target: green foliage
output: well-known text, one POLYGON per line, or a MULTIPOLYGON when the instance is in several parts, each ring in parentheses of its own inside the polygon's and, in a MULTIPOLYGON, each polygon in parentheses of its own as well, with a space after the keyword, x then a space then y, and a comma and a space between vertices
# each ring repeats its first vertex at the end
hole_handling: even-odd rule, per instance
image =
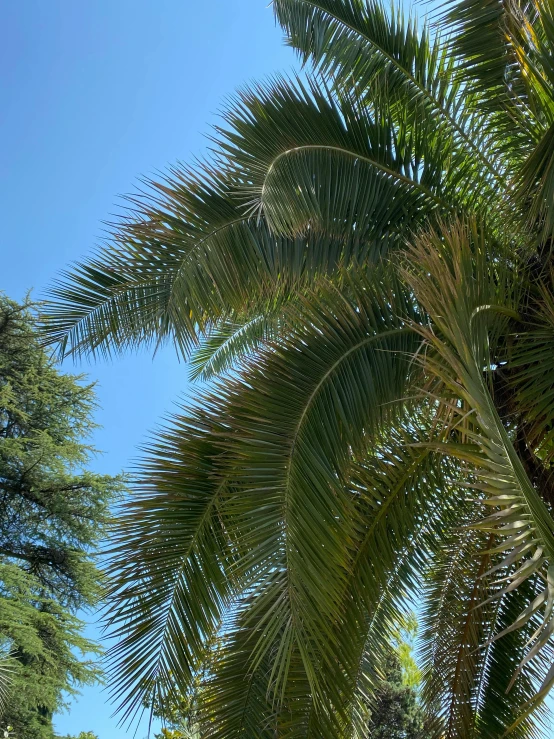
POLYGON ((381 684, 377 687, 374 698, 375 704, 370 719, 368 739, 431 739, 431 734, 425 730, 425 715, 423 709, 418 705, 417 694, 414 686, 406 684, 403 678, 402 662, 398 655, 392 652, 389 656, 385 665, 384 678, 381 684))
POLYGON ((400 687, 398 664, 390 663, 390 645, 409 600, 422 599, 422 698, 433 731, 442 738, 540 737, 545 725, 544 698, 554 683, 554 484, 553 303, 554 285, 554 12, 552 3, 446 1, 439 10, 446 37, 378 0, 273 0, 273 13, 306 67, 303 79, 279 77, 243 90, 230 102, 214 135, 213 157, 195 170, 179 166, 132 202, 105 247, 58 282, 43 317, 44 330, 63 353, 110 353, 171 340, 206 384, 196 401, 151 445, 135 495, 122 510, 113 551, 110 624, 119 642, 112 652, 114 692, 127 718, 145 704, 189 697, 203 677, 195 725, 208 739, 361 739, 387 702, 398 723, 381 731, 405 733, 419 675, 407 649, 398 645, 408 686, 400 687))
POLYGON ((64 737, 60 737, 56 739, 98 739, 97 735, 92 732, 80 732, 79 735, 75 736, 68 735, 64 737))
POLYGON ((49 739, 53 737, 52 714, 64 706, 63 694, 71 695, 79 685, 94 682, 100 677, 99 668, 84 654, 98 652, 98 648, 81 635, 82 624, 74 615, 77 609, 95 606, 100 593, 100 576, 91 554, 104 531, 110 503, 122 488, 122 480, 88 472, 85 468, 93 451, 84 441, 93 428, 91 418, 94 407, 93 388, 81 382, 82 378, 61 374, 41 346, 34 330, 30 304, 18 305, 0 295, 0 493, 2 504, 0 511, 0 637, 11 653, 11 684, 3 722, 11 725, 15 736, 27 739, 49 739))
MULTIPOLYGON (((400 627, 395 632, 384 663, 382 679, 375 691, 369 726, 369 734, 363 734, 368 739, 433 739, 436 735, 431 732, 429 720, 420 702, 421 672, 418 668, 414 659, 414 642, 417 636, 418 624, 414 614, 408 614, 400 627)), ((152 707, 154 716, 163 720, 164 727, 155 739, 200 739, 203 735, 199 723, 203 704, 206 699, 202 675, 198 675, 190 692, 185 696, 181 695, 163 701, 155 700, 152 707)), ((221 649, 223 645, 219 643, 215 650, 221 649)))

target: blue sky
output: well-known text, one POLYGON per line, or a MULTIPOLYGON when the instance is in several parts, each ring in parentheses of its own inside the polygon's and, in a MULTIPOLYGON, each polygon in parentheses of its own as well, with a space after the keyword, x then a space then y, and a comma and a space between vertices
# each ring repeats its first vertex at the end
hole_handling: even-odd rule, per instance
MULTIPOLYGON (((207 132, 226 96, 239 86, 277 70, 291 70, 295 60, 283 43, 264 0, 97 0, 88 3, 71 0, 24 0, 0 3, 0 24, 4 33, 0 51, 2 113, 0 117, 0 210, 2 218, 0 290, 19 300, 31 287, 38 298, 60 270, 91 251, 102 234, 102 222, 116 210, 117 196, 132 191, 139 177, 165 168, 178 160, 189 160, 205 151, 207 132)), ((187 392, 187 370, 168 348, 152 360, 149 354, 134 355, 109 363, 84 364, 78 368, 98 380, 99 409, 96 420, 103 426, 94 441, 105 453, 95 461, 96 469, 113 474, 131 465, 138 455, 137 447, 187 392)), ((127 735, 110 716, 113 710, 99 688, 90 688, 72 705, 70 713, 55 718, 59 734, 93 729, 101 739, 116 739, 127 735)), ((97 634, 92 623, 87 633, 97 634)))

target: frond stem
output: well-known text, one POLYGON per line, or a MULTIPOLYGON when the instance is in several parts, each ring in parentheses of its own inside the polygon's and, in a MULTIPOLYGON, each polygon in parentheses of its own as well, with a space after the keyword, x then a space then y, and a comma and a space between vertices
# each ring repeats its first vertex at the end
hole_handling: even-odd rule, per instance
POLYGON ((303 145, 286 150, 277 155, 275 159, 271 162, 265 175, 261 190, 261 204, 262 206, 268 179, 278 162, 283 158, 287 156, 301 151, 310 150, 321 150, 337 152, 365 162, 369 164, 394 179, 400 180, 410 186, 423 192, 437 203, 446 207, 448 206, 444 201, 425 186, 375 160, 344 148, 332 145, 321 145, 313 144, 311 145, 303 145))

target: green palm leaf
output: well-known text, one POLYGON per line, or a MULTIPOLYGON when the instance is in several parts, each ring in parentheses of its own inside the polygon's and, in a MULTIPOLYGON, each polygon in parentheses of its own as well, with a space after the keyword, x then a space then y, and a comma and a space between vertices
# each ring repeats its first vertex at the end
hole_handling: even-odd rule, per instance
POLYGON ((478 134, 478 122, 470 107, 463 109, 468 98, 460 99, 460 84, 456 77, 452 59, 442 50, 439 38, 432 42, 427 28, 418 33, 417 24, 411 19, 407 20, 394 3, 389 11, 379 0, 276 0, 273 4, 277 20, 286 31, 290 44, 298 50, 304 61, 311 59, 326 74, 330 75, 338 89, 344 89, 345 85, 356 88, 360 94, 372 95, 372 90, 385 87, 388 101, 399 95, 419 107, 419 114, 432 121, 439 136, 460 146, 465 153, 465 163, 476 157, 501 186, 505 186, 499 163, 492 157, 478 134))
POLYGON ((251 182, 243 188, 243 200, 253 213, 263 213, 274 230, 292 235, 303 233, 309 224, 341 238, 348 234, 361 242, 371 242, 399 231, 408 223, 412 226, 439 206, 448 208, 450 203, 442 178, 445 157, 449 154, 448 143, 425 127, 425 119, 420 120, 420 132, 413 129, 408 121, 405 129, 397 130, 387 110, 371 110, 344 96, 338 97, 326 92, 312 80, 306 86, 298 80, 293 84, 280 78, 267 86, 244 91, 226 116, 229 130, 222 132, 224 149, 251 182))
POLYGON ((209 380, 216 376, 220 376, 233 368, 243 358, 249 355, 270 339, 279 334, 279 320, 269 318, 262 314, 242 322, 233 321, 229 320, 215 326, 194 351, 190 359, 190 379, 195 380, 209 380))
POLYGON ((313 306, 311 300, 302 306, 305 324, 248 374, 252 391, 241 396, 240 405, 228 411, 236 433, 227 442, 240 461, 235 483, 245 491, 237 500, 240 515, 251 519, 260 505, 268 523, 246 531, 246 520, 241 529, 250 567, 261 561, 272 561, 272 572, 253 605, 254 613, 268 613, 267 633, 261 636, 256 648, 255 661, 262 659, 273 646, 280 645, 273 666, 274 690, 278 696, 286 684, 288 660, 298 647, 314 696, 329 691, 338 705, 342 681, 335 671, 334 684, 321 686, 322 661, 337 666, 331 627, 344 591, 345 566, 353 533, 352 502, 341 481, 348 468, 349 456, 373 425, 394 411, 387 403, 402 397, 410 365, 398 360, 407 355, 417 340, 385 307, 392 299, 406 315, 410 306, 397 285, 386 284, 384 273, 379 273, 380 284, 368 289, 367 283, 355 304, 331 288, 327 298, 313 306), (320 581, 321 567, 329 574, 324 585, 320 581), (360 377, 367 378, 362 385, 356 379, 360 377))
POLYGON ((367 459, 354 470, 352 482, 361 502, 359 539, 354 549, 347 593, 349 605, 341 631, 350 642, 355 634, 355 668, 350 696, 351 718, 349 729, 355 735, 363 736, 367 726, 367 708, 372 709, 373 693, 380 679, 379 668, 389 649, 392 634, 397 627, 411 593, 416 590, 429 558, 435 555, 440 544, 456 517, 456 479, 459 473, 456 465, 436 454, 421 440, 432 438, 435 432, 430 412, 426 410, 410 416, 394 430, 387 429, 386 437, 367 459))
POLYGON ((3 714, 9 701, 12 679, 12 675, 15 665, 15 661, 10 651, 4 649, 4 653, 0 655, 0 718, 3 714))
MULTIPOLYGON (((207 646, 219 627, 224 612, 235 592, 230 571, 235 556, 220 516, 226 493, 225 477, 218 478, 212 469, 214 461, 221 453, 209 435, 217 432, 217 426, 209 414, 199 411, 187 419, 176 419, 171 430, 164 433, 149 449, 150 459, 143 465, 143 487, 121 509, 114 537, 111 593, 109 599, 108 625, 117 642, 109 654, 111 671, 114 677, 113 697, 120 702, 125 697, 124 715, 130 717, 156 695, 175 687, 186 693, 206 655, 207 646)), ((214 400, 214 412, 219 404, 214 400)))
POLYGON ((174 341, 179 351, 187 357, 197 344, 198 339, 214 322, 232 319, 237 314, 254 316, 275 303, 279 295, 289 297, 302 281, 313 280, 316 275, 334 271, 340 263, 365 258, 372 247, 361 243, 340 243, 326 235, 309 234, 289 239, 272 234, 263 220, 249 218, 236 198, 236 183, 204 167, 195 172, 177 168, 164 181, 148 183, 150 189, 144 196, 131 199, 135 211, 114 227, 112 237, 96 256, 65 274, 51 291, 52 300, 45 306, 43 320, 45 334, 48 340, 59 345, 62 353, 112 353, 146 344, 155 345, 169 339, 174 341))

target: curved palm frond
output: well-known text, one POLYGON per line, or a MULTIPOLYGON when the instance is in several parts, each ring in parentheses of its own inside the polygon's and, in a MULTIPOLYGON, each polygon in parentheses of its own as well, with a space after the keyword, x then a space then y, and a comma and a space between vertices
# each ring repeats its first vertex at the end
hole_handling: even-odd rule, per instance
POLYGON ((375 244, 360 244, 359 240, 340 242, 327 235, 308 233, 291 239, 271 233, 264 220, 248 217, 236 196, 237 185, 231 177, 219 175, 205 165, 196 171, 180 168, 173 169, 163 182, 148 182, 149 191, 131 199, 134 211, 114 227, 112 237, 96 256, 65 274, 51 290, 51 299, 44 309, 43 326, 46 339, 59 345, 62 353, 75 355, 118 352, 171 339, 186 358, 197 345, 200 338, 214 322, 231 319, 235 314, 255 316, 279 300, 294 294, 299 284, 310 282, 319 274, 332 273, 341 264, 365 259, 376 250, 375 244))
POLYGON ((480 133, 483 122, 475 112, 470 96, 463 95, 459 78, 455 74, 454 60, 442 47, 438 36, 432 41, 427 27, 419 32, 413 19, 406 20, 403 11, 395 5, 387 8, 378 0, 363 2, 359 0, 273 0, 275 15, 287 34, 289 43, 298 50, 305 62, 310 58, 325 75, 329 75, 338 90, 355 89, 360 95, 372 97, 384 90, 386 99, 391 102, 399 96, 423 118, 433 121, 437 135, 464 151, 465 166, 475 158, 501 189, 507 188, 502 165, 490 145, 480 133))
POLYGON ((229 320, 215 326, 194 351, 190 359, 190 380, 209 380, 215 377, 220 377, 234 367, 243 358, 251 354, 263 344, 269 340, 276 338, 279 332, 279 318, 272 319, 262 314, 242 322, 229 320))
POLYGON ((379 665, 390 649, 390 639, 404 610, 407 588, 415 584, 424 568, 428 554, 436 549, 449 519, 455 516, 454 487, 444 480, 456 470, 453 464, 413 440, 425 437, 429 427, 416 432, 411 424, 392 439, 388 439, 374 450, 363 464, 356 463, 350 470, 350 493, 358 510, 357 527, 345 567, 349 574, 344 587, 344 601, 338 612, 343 617, 335 623, 335 638, 341 641, 335 651, 342 657, 331 665, 319 657, 320 683, 339 679, 339 671, 346 670, 341 706, 330 713, 314 690, 298 647, 290 646, 287 682, 276 696, 275 665, 288 638, 286 624, 282 624, 271 648, 258 660, 253 659, 253 646, 269 626, 267 611, 259 608, 259 589, 271 591, 274 609, 283 595, 273 586, 276 573, 268 573, 269 582, 254 587, 240 607, 240 615, 231 631, 230 644, 223 646, 220 653, 221 667, 214 669, 208 680, 205 723, 207 737, 253 736, 264 726, 287 738, 330 736, 364 736, 374 690, 380 679, 379 665))
MULTIPOLYGON (((158 693, 176 688, 186 692, 205 656, 210 640, 217 631, 224 613, 235 593, 231 567, 236 557, 222 521, 221 512, 227 490, 225 477, 214 472, 221 452, 211 436, 218 434, 218 425, 213 416, 221 415, 219 401, 212 399, 212 415, 204 410, 190 414, 189 419, 175 419, 172 428, 163 433, 149 448, 150 457, 143 465, 141 490, 122 506, 114 536, 111 572, 112 587, 108 599, 107 625, 117 642, 109 654, 110 670, 114 677, 112 694, 115 700, 124 701, 124 717, 130 718, 158 693)), ((225 425, 222 421, 219 430, 224 433, 225 425)))
POLYGON ((293 83, 281 78, 268 85, 245 90, 226 115, 228 130, 220 130, 223 148, 238 169, 247 174, 249 181, 244 185, 242 197, 252 213, 263 213, 272 229, 294 236, 310 226, 339 238, 347 237, 362 243, 393 236, 422 222, 438 208, 446 213, 458 200, 457 192, 461 189, 459 172, 455 184, 445 178, 446 160, 455 156, 449 140, 439 136, 430 121, 421 115, 415 121, 405 118, 401 124, 395 123, 388 107, 360 106, 354 97, 332 95, 310 78, 306 85, 298 79, 293 83))
MULTIPOLYGON (((542 499, 531 483, 494 405, 485 376, 491 364, 491 334, 499 316, 517 318, 514 286, 519 283, 507 280, 508 265, 491 257, 490 248, 485 248, 484 233, 475 225, 454 224, 443 228, 442 233, 423 234, 410 252, 412 260, 404 274, 433 320, 434 330, 421 327, 420 331, 436 351, 436 356, 428 355, 425 361, 427 369, 438 376, 465 405, 457 411, 469 444, 458 446, 445 444, 443 450, 474 464, 479 478, 474 486, 484 494, 484 503, 494 511, 475 527, 500 539, 493 549, 496 553, 505 552, 505 568, 517 562, 518 568, 507 571, 508 586, 492 596, 499 598, 538 573, 543 573, 545 584, 542 594, 513 626, 522 626, 540 611, 542 615, 541 626, 535 634, 530 648, 514 674, 512 682, 533 658, 547 647, 553 628, 554 590, 551 583, 554 563, 554 522, 542 499)), ((549 671, 532 703, 540 703, 554 682, 554 671, 549 671)), ((517 721, 525 720, 525 713, 517 721)))
MULTIPOLYGON (((226 411, 235 431, 226 444, 240 462, 235 474, 236 485, 244 491, 235 502, 243 542, 250 568, 265 560, 272 562, 272 571, 251 610, 256 614, 267 614, 267 624, 255 647, 254 662, 261 660, 271 649, 277 650, 273 665, 274 693, 279 696, 285 688, 289 661, 295 649, 299 649, 314 700, 328 694, 332 704, 340 707, 342 686, 337 668, 332 682, 321 683, 325 672, 322 663, 337 667, 336 637, 331 629, 340 609, 355 518, 352 499, 343 486, 352 452, 363 443, 364 435, 394 412, 394 403, 404 396, 409 374, 408 357, 419 339, 389 309, 392 302, 405 317, 412 311, 409 296, 403 295, 401 286, 380 270, 361 282, 355 300, 331 287, 316 302, 307 299, 301 308, 304 321, 266 357, 256 359, 256 368, 247 373, 250 391, 242 394, 238 405, 226 411), (268 523, 253 526, 258 509, 268 523), (320 576, 323 567, 328 575, 322 584, 320 576)), ((351 279, 350 290, 356 287, 356 278, 351 279)))

